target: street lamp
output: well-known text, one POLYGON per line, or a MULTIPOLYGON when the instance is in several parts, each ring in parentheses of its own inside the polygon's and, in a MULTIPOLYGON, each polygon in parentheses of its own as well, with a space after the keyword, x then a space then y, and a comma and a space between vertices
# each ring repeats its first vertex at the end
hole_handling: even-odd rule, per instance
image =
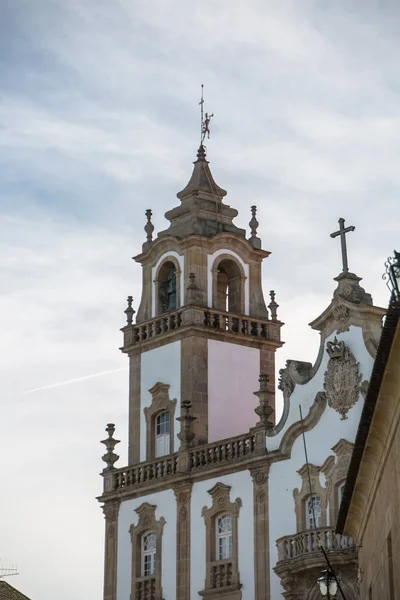
POLYGON ((322 596, 329 598, 327 599, 333 598, 336 594, 338 586, 335 576, 331 570, 325 570, 322 574, 317 580, 318 585, 322 596))
POLYGON ((394 251, 394 257, 389 257, 385 264, 386 272, 383 277, 387 280, 387 285, 390 290, 395 297, 396 302, 400 302, 400 252, 394 251))

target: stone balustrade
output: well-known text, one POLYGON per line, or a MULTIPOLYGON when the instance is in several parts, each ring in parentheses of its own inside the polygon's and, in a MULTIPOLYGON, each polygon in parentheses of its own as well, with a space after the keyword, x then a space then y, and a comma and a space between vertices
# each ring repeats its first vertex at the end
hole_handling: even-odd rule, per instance
POLYGON ((233 568, 231 560, 222 560, 211 563, 211 584, 212 588, 219 588, 228 586, 232 585, 232 576, 233 568))
POLYGON ((257 319, 243 315, 238 315, 213 309, 190 306, 164 314, 142 323, 128 325, 123 328, 124 338, 124 348, 143 343, 166 333, 172 332, 183 327, 194 326, 198 328, 206 328, 225 333, 268 340, 279 341, 281 323, 276 320, 269 320, 257 319))
POLYGON ((327 552, 334 551, 341 551, 354 548, 353 539, 335 533, 335 527, 326 527, 313 530, 309 530, 290 536, 285 536, 277 540, 278 556, 278 562, 283 561, 314 553, 321 553, 319 542, 327 552))
POLYGON ((203 469, 212 466, 218 465, 225 461, 239 460, 253 455, 255 450, 255 439, 253 434, 246 434, 238 437, 209 444, 195 448, 190 451, 190 466, 191 470, 203 469))
POLYGON ((148 462, 141 463, 124 469, 115 470, 111 473, 112 481, 112 490, 121 490, 126 488, 164 479, 177 473, 177 454, 162 457, 148 462))
MULTIPOLYGON (((200 446, 181 453, 176 453, 120 469, 113 469, 104 474, 104 493, 112 493, 153 484, 157 485, 161 482, 180 474, 179 465, 179 458, 181 454, 187 459, 184 473, 189 473, 193 476, 196 472, 214 468, 216 466, 221 466, 239 462, 253 457, 257 455, 256 438, 253 432, 200 446)), ((262 441, 265 452, 265 436, 262 441)))
POLYGON ((155 600, 156 582, 155 577, 147 577, 136 580, 136 593, 135 598, 138 600, 155 600))

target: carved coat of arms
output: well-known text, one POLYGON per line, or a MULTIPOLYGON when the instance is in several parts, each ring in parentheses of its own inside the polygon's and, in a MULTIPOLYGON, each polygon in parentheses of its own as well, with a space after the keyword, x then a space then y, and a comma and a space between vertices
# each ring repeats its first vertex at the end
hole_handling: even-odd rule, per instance
POLYGON ((335 336, 334 340, 327 343, 327 351, 330 358, 325 375, 324 387, 328 404, 332 408, 336 410, 341 416, 342 420, 347 418, 347 413, 350 409, 357 401, 359 397, 360 391, 361 374, 359 372, 359 364, 350 350, 343 341, 338 341, 335 336))

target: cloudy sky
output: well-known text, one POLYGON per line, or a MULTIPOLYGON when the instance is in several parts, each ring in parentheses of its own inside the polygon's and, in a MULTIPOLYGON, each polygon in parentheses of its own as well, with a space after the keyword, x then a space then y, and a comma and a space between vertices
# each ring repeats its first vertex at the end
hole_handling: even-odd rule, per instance
POLYGON ((189 179, 198 139, 200 84, 205 83, 206 107, 215 114, 208 154, 216 183, 228 190, 227 202, 241 211, 236 224, 247 227, 252 203, 259 206, 260 234, 265 248, 273 252, 264 269, 265 290, 276 289, 286 344, 279 354, 278 367, 288 358, 315 360, 319 337, 306 326, 329 304, 341 263, 339 242, 329 237, 341 216, 357 230, 348 236, 349 263, 378 304, 387 305, 388 294, 381 277, 385 258, 399 242, 400 150, 399 4, 393 1, 373 2, 294 0, 203 0, 0 0, 0 147, 1 409, 2 468, 0 562, 17 564, 21 575, 9 581, 35 600, 97 600, 101 597, 103 572, 103 516, 95 498, 101 491, 101 440, 106 422, 116 422, 122 465, 126 463, 127 413, 127 360, 118 351, 126 295, 140 296, 140 267, 131 260, 144 240, 145 208, 152 208, 157 229, 165 228, 164 212, 177 204, 175 194, 189 179), (82 378, 72 384, 52 385, 82 378))

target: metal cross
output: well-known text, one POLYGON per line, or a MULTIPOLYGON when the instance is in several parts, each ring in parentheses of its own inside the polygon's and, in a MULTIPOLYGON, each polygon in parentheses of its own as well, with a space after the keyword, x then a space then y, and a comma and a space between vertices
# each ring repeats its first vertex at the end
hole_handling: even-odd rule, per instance
POLYGON ((329 235, 332 238, 336 238, 334 237, 340 236, 342 256, 343 269, 342 270, 343 273, 347 273, 349 271, 348 266, 347 254, 346 237, 345 238, 346 233, 351 232, 355 230, 355 226, 349 226, 345 228, 344 224, 346 219, 340 217, 339 221, 339 230, 329 235))

